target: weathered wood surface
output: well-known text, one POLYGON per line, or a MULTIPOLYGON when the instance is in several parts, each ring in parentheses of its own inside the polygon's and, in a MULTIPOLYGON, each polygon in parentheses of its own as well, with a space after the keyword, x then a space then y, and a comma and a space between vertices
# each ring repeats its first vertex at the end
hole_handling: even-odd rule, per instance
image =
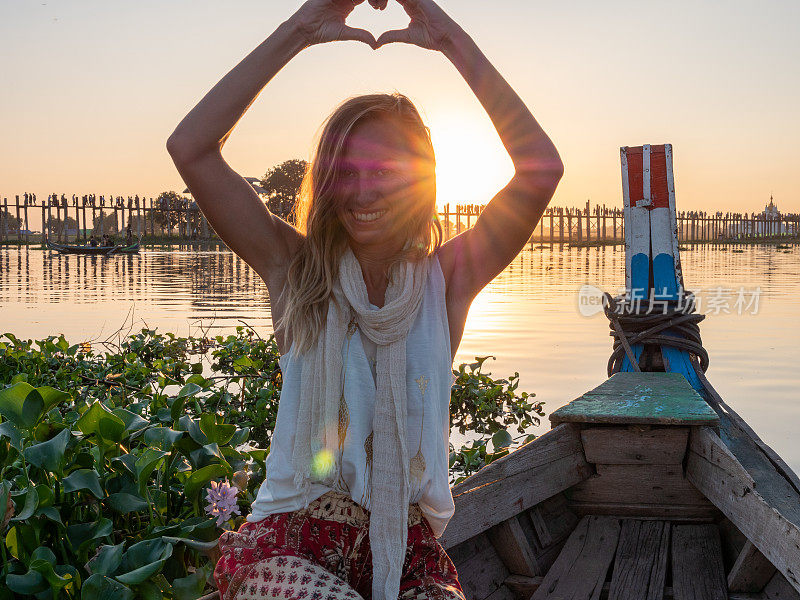
POLYGON ((571 510, 578 516, 583 516, 591 514, 613 516, 620 518, 629 518, 678 521, 695 522, 712 522, 723 515, 712 503, 689 505, 661 504, 598 502, 570 502, 569 504, 571 510))
POLYGON ((780 572, 777 572, 765 587, 760 596, 760 600, 800 600, 800 594, 787 580, 780 572))
POLYGON ((598 600, 600 596, 609 566, 613 560, 620 532, 620 525, 618 520, 611 518, 590 516, 582 519, 573 531, 555 562, 544 578, 541 584, 530 600, 558 599, 563 600, 598 600))
POLYGON ((568 424, 554 429, 506 456, 486 466, 477 473, 452 489, 456 511, 439 541, 445 548, 449 548, 551 497, 581 481, 594 472, 591 466, 586 462, 577 428, 568 424))
POLYGON ((651 504, 708 505, 709 501, 684 477, 681 465, 609 465, 597 464, 596 473, 570 489, 567 493, 568 499, 577 502, 651 504))
POLYGON ((714 524, 701 524, 699 525, 675 525, 672 529, 672 571, 673 593, 675 600, 727 600, 728 596, 718 530, 714 524))
POLYGON ((566 422, 613 424, 690 425, 717 425, 720 418, 700 395, 692 388, 681 374, 652 372, 621 372, 615 374, 604 383, 551 414, 549 419, 553 425, 566 422))
POLYGON ((775 574, 776 569, 755 546, 751 541, 747 540, 744 545, 727 577, 729 591, 736 592, 760 592, 775 574))
POLYGON ((533 593, 539 588, 543 580, 542 576, 531 577, 516 575, 510 575, 504 583, 518 598, 528 600, 533 593))
POLYGON ((568 508, 567 501, 563 494, 559 494, 540 503, 527 511, 541 548, 545 548, 565 538, 573 531, 579 520, 577 516, 568 508))
POLYGON ((457 570, 460 582, 467 598, 473 600, 483 600, 502 587, 505 580, 508 576, 509 572, 496 552, 486 534, 480 534, 448 551, 449 555, 457 570))
POLYGON ((620 535, 609 593, 609 600, 662 600, 666 578, 670 531, 670 523, 661 521, 626 520, 622 522, 620 535))
POLYGON ((689 428, 675 426, 652 428, 645 426, 615 427, 598 427, 586 428, 580 432, 587 461, 591 463, 614 464, 678 464, 682 462, 687 449, 689 428))
POLYGON ((531 576, 541 575, 540 570, 517 515, 498 524, 488 530, 487 535, 498 555, 511 574, 531 576))
MULTIPOLYGON (((528 577, 512 575, 506 580, 506 586, 511 591, 515 593, 517 600, 529 600, 532 593, 536 591, 541 584, 543 579, 542 577, 528 577)), ((800 596, 794 595, 780 595, 788 591, 792 594, 796 594, 791 586, 785 583, 785 587, 780 587, 779 591, 779 595, 773 595, 768 596, 760 594, 732 592, 728 592, 728 600, 800 600, 800 596)), ((672 586, 665 586, 663 592, 663 600, 675 600, 672 586)), ((600 595, 600 600, 608 600, 610 589, 610 582, 605 582, 600 595)))
POLYGON ((699 428, 691 433, 687 466, 687 478, 727 516, 736 526, 786 578, 795 589, 800 591, 800 501, 786 480, 775 472, 775 476, 767 477, 762 473, 758 483, 716 434, 708 428, 699 428))

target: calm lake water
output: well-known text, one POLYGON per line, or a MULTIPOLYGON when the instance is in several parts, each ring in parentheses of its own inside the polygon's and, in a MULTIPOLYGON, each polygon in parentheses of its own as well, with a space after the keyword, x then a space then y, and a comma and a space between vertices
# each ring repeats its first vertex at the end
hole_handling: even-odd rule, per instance
MULTIPOLYGON (((63 332, 71 343, 104 339, 122 327, 135 331, 144 326, 183 335, 222 334, 245 322, 266 336, 271 330, 270 305, 264 285, 249 267, 228 250, 143 250, 139 255, 106 257, 62 256, 35 248, 0 248, 0 332, 10 331, 21 337, 36 339, 63 332)), ((800 472, 800 445, 793 438, 800 424, 800 350, 800 247, 691 245, 682 255, 686 287, 698 292, 701 312, 708 314, 700 329, 712 362, 707 376, 723 397, 796 471, 800 472)), ((475 299, 455 363, 470 361, 476 356, 495 355, 486 365, 496 377, 520 372, 520 388, 538 395, 548 414, 605 380, 611 341, 604 315, 583 316, 578 306, 580 286, 587 284, 615 293, 624 285, 624 251, 621 247, 589 248, 554 248, 524 250, 514 262, 475 299)), ((546 418, 538 430, 550 428, 546 418)))

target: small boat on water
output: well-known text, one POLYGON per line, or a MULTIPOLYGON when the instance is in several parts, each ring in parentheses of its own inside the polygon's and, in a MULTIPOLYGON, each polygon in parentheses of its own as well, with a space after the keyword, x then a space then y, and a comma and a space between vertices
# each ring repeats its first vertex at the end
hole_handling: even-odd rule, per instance
POLYGON ((138 240, 134 243, 129 245, 98 246, 84 245, 71 245, 55 243, 47 239, 46 242, 48 248, 57 252, 67 254, 81 254, 102 255, 106 256, 116 254, 130 254, 139 252, 140 244, 138 240))
POLYGON ((621 148, 625 216, 627 300, 647 302, 655 289, 667 308, 662 315, 641 312, 618 317, 613 298, 606 305, 615 345, 609 365, 609 379, 550 415, 551 430, 452 487, 456 510, 440 541, 456 566, 468 600, 729 599, 800 600, 800 479, 720 396, 703 374, 709 359, 698 338, 701 316, 675 307, 685 301, 677 235, 671 145, 621 148))

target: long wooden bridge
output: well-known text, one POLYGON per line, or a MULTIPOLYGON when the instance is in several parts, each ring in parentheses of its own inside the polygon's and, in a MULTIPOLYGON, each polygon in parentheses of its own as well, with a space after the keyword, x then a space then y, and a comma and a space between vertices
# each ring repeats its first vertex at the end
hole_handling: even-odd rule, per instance
MULTIPOLYGON (((166 241, 219 240, 199 208, 190 198, 167 202, 145 197, 59 196, 53 194, 45 200, 25 195, 10 200, 5 196, 0 207, 0 243, 11 241, 40 241, 45 231, 49 239, 59 242, 85 242, 90 235, 124 235, 129 226, 133 237, 166 241)), ((763 213, 710 213, 703 211, 682 211, 676 213, 679 242, 750 240, 774 238, 800 239, 800 214, 769 216, 763 213)), ((530 241, 534 243, 562 244, 623 243, 625 238, 625 216, 624 209, 602 205, 590 206, 588 202, 584 208, 549 207, 545 212, 530 241)), ((484 205, 446 204, 438 214, 447 240, 473 226, 483 210, 484 205)))

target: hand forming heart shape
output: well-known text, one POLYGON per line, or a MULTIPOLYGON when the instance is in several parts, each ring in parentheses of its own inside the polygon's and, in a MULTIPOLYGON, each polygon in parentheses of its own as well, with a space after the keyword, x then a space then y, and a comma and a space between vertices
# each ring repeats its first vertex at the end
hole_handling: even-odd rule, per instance
MULTIPOLYGON (((433 0, 397 0, 411 20, 405 29, 385 31, 376 41, 372 34, 366 30, 350 27, 345 22, 355 8, 365 0, 309 0, 292 17, 309 44, 316 44, 342 40, 351 40, 360 41, 376 49, 386 44, 398 42, 412 44, 426 49, 441 50, 443 46, 460 28, 433 0)), ((377 10, 384 10, 388 4, 388 0, 369 0, 370 6, 377 10)))

